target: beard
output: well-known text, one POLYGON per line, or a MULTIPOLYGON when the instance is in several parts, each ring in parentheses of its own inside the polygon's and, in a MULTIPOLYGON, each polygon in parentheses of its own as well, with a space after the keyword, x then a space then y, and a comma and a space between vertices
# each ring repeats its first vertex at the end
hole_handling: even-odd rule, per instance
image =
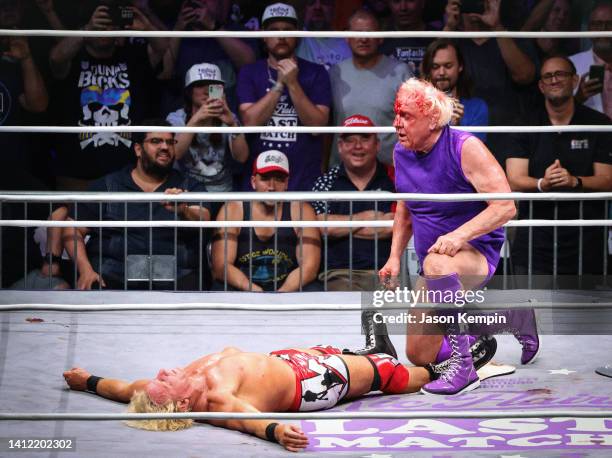
POLYGON ((145 153, 141 157, 141 162, 143 170, 146 174, 154 177, 161 180, 165 179, 170 173, 173 167, 174 159, 170 161, 165 165, 159 165, 156 161, 152 159, 145 153))
POLYGON ((434 81, 434 86, 439 90, 443 92, 449 92, 453 90, 455 86, 453 85, 451 80, 446 78, 442 79, 438 79, 434 81))
POLYGON ((571 99, 572 95, 573 94, 569 94, 563 93, 563 94, 552 96, 548 96, 546 99, 551 105, 557 107, 562 105, 566 103, 571 99))

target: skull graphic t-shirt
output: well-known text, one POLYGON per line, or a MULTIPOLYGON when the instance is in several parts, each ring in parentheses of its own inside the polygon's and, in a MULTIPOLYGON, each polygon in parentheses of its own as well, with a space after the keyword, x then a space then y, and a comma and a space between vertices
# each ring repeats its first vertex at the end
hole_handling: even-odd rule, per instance
MULTIPOLYGON (((91 127, 101 126, 124 126, 137 125, 143 118, 148 110, 150 95, 147 90, 151 85, 153 73, 148 61, 145 47, 132 45, 117 48, 112 58, 106 59, 95 59, 84 50, 73 60, 70 72, 66 78, 60 82, 60 89, 55 100, 57 115, 63 125, 91 127)), ((86 179, 94 179, 116 170, 134 161, 134 154, 131 149, 132 143, 132 133, 101 132, 73 134, 59 134, 57 155, 58 161, 57 175, 86 179)))

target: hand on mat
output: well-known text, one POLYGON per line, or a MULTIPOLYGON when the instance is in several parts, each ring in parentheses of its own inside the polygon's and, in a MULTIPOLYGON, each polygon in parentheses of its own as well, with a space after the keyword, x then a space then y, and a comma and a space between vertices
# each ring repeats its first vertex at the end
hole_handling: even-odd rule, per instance
POLYGON ((298 426, 289 424, 279 424, 276 428, 275 435, 280 444, 286 449, 293 452, 297 452, 307 447, 308 445, 308 438, 298 426))
POLYGON ((92 374, 81 368, 75 367, 65 372, 64 371, 63 375, 68 385, 72 390, 85 391, 87 388, 87 380, 92 374))
POLYGON ((436 253, 451 256, 451 257, 456 255, 458 251, 462 248, 467 241, 464 237, 456 233, 452 232, 445 235, 438 237, 437 241, 428 249, 428 253, 436 253))

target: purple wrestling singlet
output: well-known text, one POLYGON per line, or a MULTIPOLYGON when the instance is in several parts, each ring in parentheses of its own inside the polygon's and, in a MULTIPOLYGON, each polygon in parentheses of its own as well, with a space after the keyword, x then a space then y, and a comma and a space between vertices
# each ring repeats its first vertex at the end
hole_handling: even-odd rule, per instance
MULTIPOLYGON (((408 149, 397 143, 394 149, 396 192, 403 193, 451 194, 458 193, 472 193, 476 192, 465 176, 461 167, 461 148, 466 139, 473 136, 469 133, 445 127, 442 131, 439 139, 430 152, 425 154, 408 149)), ((487 204, 483 201, 463 202, 441 202, 411 201, 405 203, 410 212, 413 226, 415 247, 421 267, 430 246, 434 244, 438 237, 451 232, 473 218, 485 209, 487 204)), ((468 242, 485 256, 490 267, 494 271, 500 257, 500 252, 504 239, 503 229, 500 228, 468 242)))

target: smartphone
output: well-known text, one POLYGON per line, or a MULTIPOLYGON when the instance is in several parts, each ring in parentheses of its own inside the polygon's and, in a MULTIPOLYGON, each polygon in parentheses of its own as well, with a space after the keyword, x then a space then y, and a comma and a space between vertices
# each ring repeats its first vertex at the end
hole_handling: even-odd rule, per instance
POLYGON ((210 84, 209 86, 208 93, 209 99, 222 99, 223 97, 224 92, 224 88, 222 84, 210 84))
POLYGON ((604 77, 605 67, 602 65, 591 65, 589 71, 589 80, 598 79, 601 84, 603 85, 604 81, 604 77))
POLYGON ((129 26, 133 25, 134 18, 134 14, 133 10, 126 5, 116 4, 109 6, 109 14, 111 17, 113 24, 117 26, 121 29, 125 29, 128 25, 129 26))
POLYGON ((484 0, 461 0, 461 12, 465 14, 484 14, 484 0))

